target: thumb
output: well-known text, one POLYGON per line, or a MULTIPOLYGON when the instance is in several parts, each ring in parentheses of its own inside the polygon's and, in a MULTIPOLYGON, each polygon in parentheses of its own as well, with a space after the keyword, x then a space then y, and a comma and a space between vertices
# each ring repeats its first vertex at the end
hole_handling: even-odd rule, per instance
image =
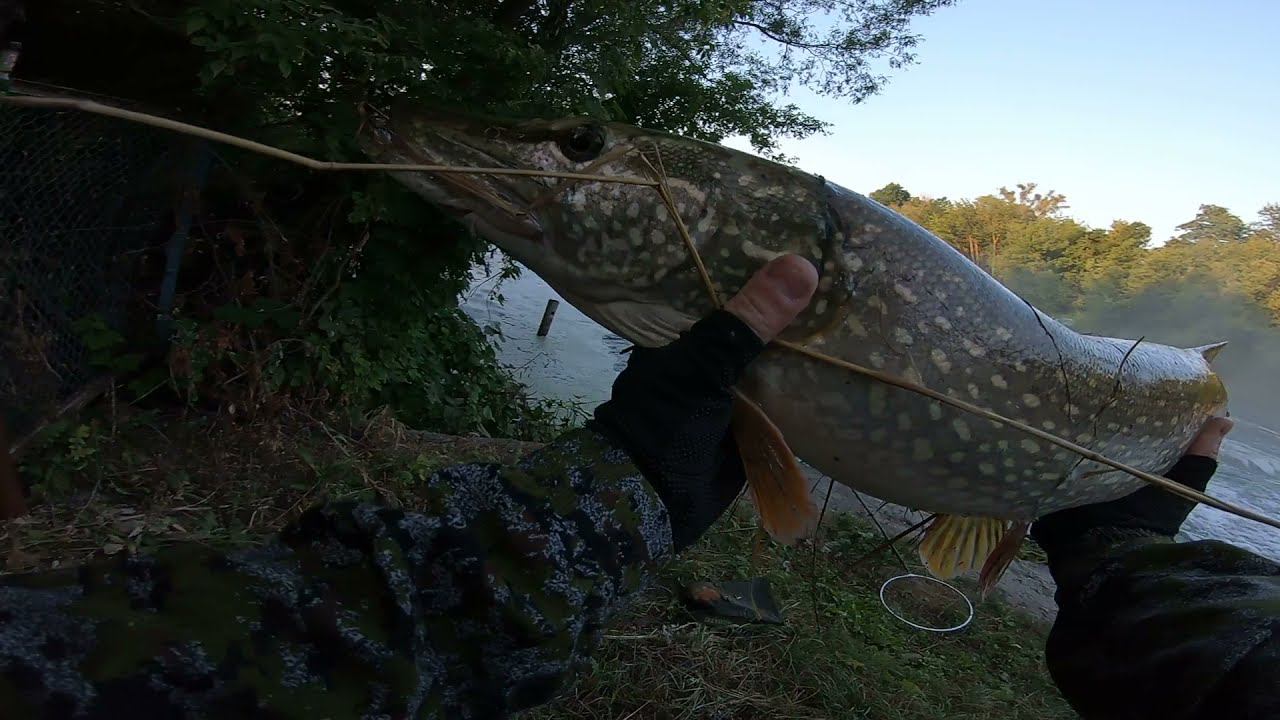
POLYGON ((1233 421, 1224 417, 1213 417, 1206 422, 1187 450, 1185 454, 1214 458, 1218 457, 1221 444, 1234 425, 1233 421))
POLYGON ((817 271, 809 261, 797 255, 785 255, 775 259, 756 272, 736 295, 725 304, 724 309, 734 315, 750 327, 763 342, 768 343, 784 330, 809 303, 816 289, 818 281, 817 271))

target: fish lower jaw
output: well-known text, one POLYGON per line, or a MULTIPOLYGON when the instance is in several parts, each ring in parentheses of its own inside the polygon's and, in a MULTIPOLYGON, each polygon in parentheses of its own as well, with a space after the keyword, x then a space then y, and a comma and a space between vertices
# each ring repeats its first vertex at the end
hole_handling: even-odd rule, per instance
POLYGON ((547 252, 541 225, 531 216, 516 216, 487 214, 469 211, 458 218, 464 225, 481 237, 516 256, 532 252, 538 254, 547 252), (511 249, 521 245, 519 253, 511 249), (526 250, 525 245, 531 246, 526 250))

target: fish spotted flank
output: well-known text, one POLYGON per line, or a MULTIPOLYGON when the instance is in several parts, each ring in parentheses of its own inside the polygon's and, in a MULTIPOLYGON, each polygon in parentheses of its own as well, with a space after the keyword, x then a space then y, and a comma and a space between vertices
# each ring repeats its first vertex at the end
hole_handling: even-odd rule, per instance
MULTIPOLYGON (((658 169, 721 297, 733 294, 761 265, 782 254, 797 253, 816 265, 820 280, 813 302, 782 337, 855 363, 879 369, 1022 421, 1144 470, 1160 472, 1176 459, 1208 416, 1226 406, 1226 390, 1208 365, 1211 349, 1181 349, 1152 343, 1084 335, 1041 313, 931 233, 870 199, 810 174, 721 146, 622 125, 571 119, 514 124, 407 113, 372 123, 362 139, 368 152, 382 161, 519 168, 641 178, 658 169)), ((783 351, 771 350, 754 363, 740 388, 775 423, 800 458, 847 485, 897 503, 937 513, 1025 522, 1058 509, 1120 497, 1138 488, 1141 481, 1033 438, 1013 428, 967 414, 922 396, 783 351)), ((712 308, 697 271, 657 191, 642 185, 551 178, 407 173, 397 176, 416 192, 447 209, 533 270, 584 313, 637 345, 662 345, 712 308)))

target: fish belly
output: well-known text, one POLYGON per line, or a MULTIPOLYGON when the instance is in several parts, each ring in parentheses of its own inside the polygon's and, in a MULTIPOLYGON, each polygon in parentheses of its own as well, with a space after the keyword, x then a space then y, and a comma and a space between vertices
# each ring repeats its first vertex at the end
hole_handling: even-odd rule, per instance
MULTIPOLYGON (((990 421, 925 397, 845 370, 773 351, 754 366, 746 383, 747 389, 778 426, 798 458, 844 485, 887 501, 930 512, 1030 521, 1056 509, 1118 498, 1141 487, 1141 481, 1005 425, 990 421)), ((1120 458, 1142 469, 1159 472, 1175 460, 1189 430, 1179 430, 1157 444, 1131 442, 1119 432, 1102 441, 1120 458)), ((1061 434, 1083 436, 1082 427, 1064 426, 1061 434)))

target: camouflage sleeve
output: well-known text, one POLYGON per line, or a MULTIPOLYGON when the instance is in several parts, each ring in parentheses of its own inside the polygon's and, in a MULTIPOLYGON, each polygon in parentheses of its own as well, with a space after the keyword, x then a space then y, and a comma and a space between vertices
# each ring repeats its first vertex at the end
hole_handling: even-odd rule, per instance
MULTIPOLYGON (((1050 673, 1068 701, 1085 719, 1107 718, 1183 720, 1225 717, 1280 718, 1280 564, 1225 543, 1214 541, 1177 543, 1171 537, 1192 507, 1154 496, 1070 510, 1048 518, 1032 534, 1045 547, 1056 583, 1059 612, 1045 650, 1050 673)), ((1185 460, 1168 475, 1178 480, 1177 471, 1193 470, 1207 479, 1213 469, 1190 467, 1205 458, 1185 460)))
POLYGON ((119 557, 79 569, 12 577, 0 581, 0 707, 5 717, 85 717, 447 718, 496 717, 549 700, 592 648, 600 627, 670 554, 671 533, 665 508, 626 456, 592 431, 573 432, 511 467, 467 464, 436 473, 422 490, 427 510, 415 514, 373 505, 335 504, 311 510, 277 540, 262 548, 227 554, 196 545, 177 545, 148 556, 119 557))

